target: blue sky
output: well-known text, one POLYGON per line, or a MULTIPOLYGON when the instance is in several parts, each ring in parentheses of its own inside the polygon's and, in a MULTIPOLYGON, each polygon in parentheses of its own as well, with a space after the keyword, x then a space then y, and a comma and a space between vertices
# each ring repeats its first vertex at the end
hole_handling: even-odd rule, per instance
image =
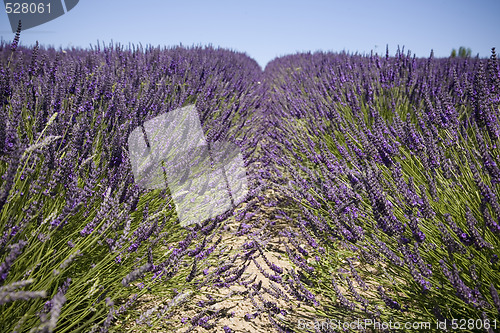
MULTIPOLYGON (((398 45, 404 46, 420 57, 427 57, 432 49, 437 57, 449 56, 452 48, 462 46, 471 47, 473 55, 489 56, 491 47, 495 46, 500 52, 500 0, 425 0, 415 1, 393 0, 310 1, 258 0, 249 1, 153 0, 134 1, 122 0, 80 0, 79 4, 66 14, 52 21, 25 31, 21 35, 21 45, 33 45, 37 39, 41 44, 65 48, 73 46, 87 48, 99 41, 108 43, 112 40, 123 44, 136 43, 171 46, 182 44, 187 46, 211 44, 247 53, 262 66, 277 56, 295 53, 299 51, 343 51, 368 53, 372 50, 385 54, 385 45, 389 45, 390 53, 394 54, 398 45)), ((14 37, 6 13, 4 9, 0 13, 0 37, 9 42, 14 37)))

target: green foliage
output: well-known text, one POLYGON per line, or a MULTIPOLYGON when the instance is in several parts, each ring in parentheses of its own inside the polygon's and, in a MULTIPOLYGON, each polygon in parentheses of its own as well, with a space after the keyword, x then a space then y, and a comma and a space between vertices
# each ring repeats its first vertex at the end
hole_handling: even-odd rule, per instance
POLYGON ((467 58, 471 57, 472 53, 471 49, 461 46, 458 50, 458 54, 456 49, 452 49, 450 57, 452 58, 456 58, 457 56, 457 54, 459 58, 467 58))
MULTIPOLYGON (((328 183, 328 187, 345 188, 351 186, 348 174, 340 172, 333 175, 325 170, 320 163, 311 161, 311 156, 324 153, 322 142, 327 145, 331 163, 340 161, 366 178, 366 169, 372 170, 383 185, 382 190, 397 220, 410 225, 409 215, 418 215, 419 227, 426 237, 425 241, 414 247, 411 241, 408 250, 417 253, 432 270, 432 274, 424 279, 429 282, 430 290, 424 290, 407 265, 394 265, 389 259, 382 256, 373 262, 358 252, 379 253, 379 241, 401 257, 401 245, 393 236, 389 236, 378 227, 369 194, 361 189, 356 192, 359 199, 355 206, 359 209, 357 217, 345 215, 347 221, 363 228, 365 238, 352 244, 346 241, 329 241, 327 232, 315 230, 316 239, 325 250, 325 254, 313 249, 305 259, 316 269, 311 273, 303 273, 313 295, 320 295, 323 307, 315 307, 316 315, 325 319, 333 319, 349 322, 366 318, 380 310, 378 320, 406 322, 422 321, 436 323, 436 310, 445 318, 467 318, 482 319, 483 310, 490 319, 496 317, 496 310, 493 306, 480 309, 456 296, 457 292, 441 268, 441 259, 449 270, 455 265, 461 278, 467 286, 475 286, 489 304, 494 304, 489 288, 492 284, 498 289, 498 274, 499 264, 489 260, 499 254, 500 239, 481 222, 476 226, 486 242, 492 244, 492 248, 479 248, 475 246, 463 246, 464 252, 450 253, 444 241, 441 224, 457 244, 462 243, 447 221, 448 216, 463 230, 469 230, 466 218, 467 206, 478 221, 482 221, 482 201, 471 164, 466 162, 469 155, 476 157, 472 162, 477 168, 481 169, 481 159, 477 158, 479 149, 477 136, 481 135, 488 140, 487 145, 492 147, 491 156, 500 156, 497 142, 490 138, 486 130, 468 125, 469 129, 466 136, 453 137, 448 128, 436 128, 438 136, 437 147, 458 169, 449 176, 438 168, 431 170, 425 167, 427 162, 405 145, 403 138, 399 138, 399 154, 393 157, 393 163, 400 166, 403 179, 408 182, 411 178, 418 196, 426 197, 435 215, 425 217, 416 212, 415 207, 405 204, 405 197, 394 177, 394 167, 366 160, 364 167, 347 161, 347 155, 356 156, 353 147, 360 150, 365 149, 360 138, 349 134, 366 132, 363 126, 372 131, 376 121, 368 104, 360 98, 358 116, 346 100, 336 102, 328 101, 330 107, 341 115, 335 123, 321 117, 305 116, 296 120, 283 120, 283 133, 291 133, 289 151, 283 151, 292 162, 283 169, 308 182, 309 192, 319 204, 316 208, 307 199, 296 202, 320 219, 328 222, 332 230, 336 229, 334 214, 339 208, 339 203, 328 199, 320 186, 328 183), (356 265, 356 269, 368 286, 368 290, 358 293, 368 302, 362 307, 358 297, 348 285, 354 281, 350 272, 349 258, 356 265), (382 286, 388 296, 404 307, 404 311, 393 309, 385 304, 377 292, 377 286, 382 286), (475 274, 481 277, 481 283, 474 279, 475 274), (332 282, 332 278, 338 286, 337 291, 332 282), (351 142, 351 146, 346 144, 346 138, 351 142)), ((388 88, 378 86, 371 105, 388 125, 393 125, 396 113, 403 122, 410 121, 421 132, 418 121, 422 116, 420 109, 412 106, 405 86, 388 88)), ((482 181, 490 187, 498 189, 485 172, 481 172, 482 181)), ((471 106, 462 111, 464 118, 473 113, 471 106)), ((407 239, 414 239, 408 227, 404 232, 407 239)), ((303 191, 303 187, 294 185, 294 192, 303 191)))
MULTIPOLYGON (((40 315, 45 303, 52 298, 67 279, 71 279, 66 296, 66 301, 57 320, 60 332, 88 332, 89 326, 102 323, 109 311, 104 298, 109 297, 119 302, 125 301, 134 294, 143 295, 148 288, 139 289, 133 286, 126 288, 122 285, 123 278, 134 269, 144 264, 147 259, 143 255, 156 239, 144 244, 135 252, 127 251, 131 243, 127 241, 113 251, 108 250, 107 239, 130 235, 144 222, 142 212, 147 204, 149 212, 161 212, 161 218, 167 225, 168 236, 162 240, 170 244, 180 240, 182 230, 176 222, 175 209, 164 209, 172 204, 170 197, 155 191, 141 195, 135 212, 129 212, 123 203, 112 208, 119 220, 110 220, 111 209, 103 212, 103 217, 97 221, 94 231, 87 236, 83 236, 79 233, 87 224, 91 223, 100 211, 107 206, 109 200, 118 202, 122 188, 107 192, 106 180, 109 176, 105 171, 100 175, 101 182, 93 184, 91 190, 104 195, 97 195, 73 209, 72 214, 62 221, 60 228, 54 228, 51 224, 61 213, 71 196, 71 189, 59 185, 57 193, 44 193, 43 186, 54 176, 56 170, 44 175, 42 168, 46 158, 41 152, 25 153, 24 163, 18 167, 12 192, 18 193, 4 205, 0 219, 0 235, 10 231, 10 223, 24 227, 15 236, 12 242, 24 239, 28 242, 8 274, 6 284, 19 280, 32 279, 29 290, 46 291, 48 297, 24 301, 16 301, 0 305, 2 330, 23 332, 41 325, 40 315), (39 192, 29 191, 38 183, 43 188, 39 192), (129 224, 129 229, 118 228, 118 223, 129 224), (26 211, 29 206, 38 207, 35 212, 26 211)), ((93 160, 79 169, 75 166, 74 173, 80 175, 76 182, 83 188, 90 173, 97 167, 93 160)), ((55 159, 63 159, 67 149, 59 144, 55 150, 55 159)), ((103 147, 97 139, 94 143, 94 156, 103 156, 103 147)), ((25 123, 36 120, 25 105, 23 112, 25 123)), ((179 277, 162 286, 168 290, 179 286, 179 277)), ((106 131, 109 124, 103 122, 94 129, 99 133, 106 131)), ((0 162, 0 174, 4 174, 8 166, 5 162, 0 162)), ((33 137, 30 125, 23 129, 25 135, 33 137)), ((158 247, 154 253, 166 255, 167 251, 158 247)), ((145 287, 155 284, 150 280, 145 280, 145 287)), ((58 121, 54 116, 54 122, 47 126, 57 126, 58 121)), ((105 168, 109 173, 112 168, 105 168)))

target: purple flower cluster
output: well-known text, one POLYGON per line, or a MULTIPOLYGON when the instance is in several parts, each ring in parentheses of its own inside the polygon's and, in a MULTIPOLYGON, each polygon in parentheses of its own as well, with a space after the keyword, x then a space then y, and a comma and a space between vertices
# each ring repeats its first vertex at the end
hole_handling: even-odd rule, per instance
MULTIPOLYGON (((135 291, 134 282, 142 282, 142 292, 149 290, 152 283, 174 284, 177 276, 185 276, 185 283, 192 287, 201 282, 198 278, 222 243, 221 217, 209 220, 202 225, 183 229, 178 225, 170 194, 165 190, 158 193, 136 187, 128 158, 127 139, 129 134, 146 121, 168 111, 194 103, 209 142, 229 141, 240 147, 248 167, 249 184, 251 191, 261 180, 252 173, 252 163, 257 160, 255 148, 260 137, 251 121, 256 115, 253 111, 259 103, 255 92, 262 72, 258 64, 244 54, 212 47, 132 48, 126 49, 120 45, 98 45, 90 50, 71 49, 63 52, 37 45, 30 49, 18 46, 20 26, 10 49, 2 44, 0 53, 0 289, 35 273, 45 287, 53 289, 72 276, 72 298, 65 298, 66 291, 58 291, 42 312, 44 329, 50 330, 72 324, 73 317, 60 309, 66 305, 81 315, 104 320, 100 331, 106 331, 117 316, 132 305, 128 303, 117 309, 101 305, 108 296, 108 305, 126 299, 135 291), (165 256, 156 255, 163 245, 169 246, 169 254, 165 256), (98 298, 94 305, 87 307, 87 297, 98 298), (93 280, 83 281, 75 277, 92 275, 93 280)), ((12 325, 4 328, 12 331, 20 313, 43 305, 43 301, 36 299, 46 293, 35 291, 2 292, 2 300, 27 300, 16 307, 2 313, 12 325)), ((236 284, 243 278, 246 266, 222 265, 213 268, 208 276, 210 283, 224 285, 236 284)), ((209 327, 212 321, 206 316, 193 324, 209 327)))
MULTIPOLYGON (((267 316, 277 331, 288 331, 280 319, 288 314, 279 301, 295 301, 322 308, 328 316, 380 319, 446 317, 495 318, 500 310, 498 274, 500 239, 500 71, 494 50, 490 59, 427 59, 419 59, 399 49, 395 56, 313 53, 285 56, 270 62, 263 73, 255 61, 240 53, 212 48, 125 48, 115 45, 61 52, 36 45, 33 49, 18 47, 18 32, 10 50, 0 48, 0 295, 3 303, 24 299, 19 308, 43 307, 39 314, 44 329, 51 330, 72 321, 61 309, 66 305, 90 316, 90 309, 64 295, 81 289, 96 299, 92 306, 99 307, 105 332, 115 317, 130 308, 137 295, 115 311, 114 303, 130 297, 137 283, 142 294, 154 283, 182 283, 193 288, 242 286, 256 309, 245 316, 246 321, 267 316), (162 113, 195 103, 208 142, 230 141, 242 149, 247 169, 251 196, 234 218, 239 225, 232 236, 247 239, 240 248, 227 250, 223 245, 228 228, 224 221, 232 212, 181 230, 167 190, 147 191, 135 186, 127 151, 127 137, 134 129, 162 113), (9 290, 32 274, 41 276, 44 284, 54 289, 53 298, 43 306, 43 293, 9 290), (290 261, 291 268, 275 262, 268 253, 269 238, 279 238, 279 246, 290 261), (100 278, 83 282, 72 275, 90 272, 100 278), (262 278, 250 275, 249 266, 254 265, 262 278), (158 256, 156 251, 163 246, 167 254, 158 256), (280 221, 287 227, 275 231, 280 221)), ((212 300, 200 302, 200 312, 182 323, 213 330, 223 313, 209 309, 212 300)), ((9 307, 6 316, 14 320, 18 313, 9 307)))
POLYGON ((500 112, 500 72, 494 48, 490 59, 435 59, 432 54, 428 59, 415 58, 398 49, 396 56, 337 54, 319 52, 281 57, 268 64, 265 73, 268 103, 262 128, 267 128, 269 137, 264 150, 269 164, 269 178, 287 199, 297 204, 298 217, 281 216, 294 225, 293 230, 280 233, 288 239, 284 245, 290 260, 298 270, 296 286, 293 295, 321 294, 348 309, 361 308, 368 318, 375 318, 380 314, 403 318, 408 313, 432 313, 434 307, 446 312, 447 317, 495 318, 496 291, 500 286, 497 281, 500 209, 498 180, 500 112), (378 299, 360 297, 370 291, 378 290, 378 299), (331 279, 331 272, 341 273, 346 279, 331 279), (318 252, 318 245, 328 248, 326 257, 318 252), (340 258, 335 254, 344 251, 354 258, 340 258), (465 310, 459 311, 451 305, 460 301, 465 310), (324 257, 315 265, 310 265, 313 256, 324 257), (376 304, 381 300, 386 307, 383 312, 376 304), (474 270, 460 269, 474 264, 474 270), (491 289, 488 281, 495 281, 491 289), (441 261, 449 262, 451 269, 441 261), (329 290, 327 297, 322 290, 329 290))

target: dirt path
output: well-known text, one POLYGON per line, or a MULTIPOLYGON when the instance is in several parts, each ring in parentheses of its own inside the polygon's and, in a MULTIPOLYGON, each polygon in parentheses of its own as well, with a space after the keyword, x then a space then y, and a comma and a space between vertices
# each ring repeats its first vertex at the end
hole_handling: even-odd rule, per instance
MULTIPOLYGON (((227 227, 222 234, 221 248, 232 249, 218 254, 221 261, 230 260, 237 253, 241 254, 234 262, 234 269, 248 265, 238 282, 232 286, 220 288, 208 284, 199 289, 200 295, 193 296, 183 305, 177 308, 174 315, 164 321, 162 327, 148 328, 144 323, 140 324, 132 321, 125 326, 128 332, 243 332, 277 332, 270 320, 296 322, 298 310, 304 310, 303 306, 299 309, 283 287, 270 280, 269 275, 277 274, 269 268, 268 262, 282 268, 284 276, 292 266, 287 257, 285 246, 285 237, 280 235, 280 231, 291 226, 277 216, 277 211, 287 205, 287 201, 280 197, 276 189, 268 188, 254 198, 238 207, 233 215, 224 222, 227 227), (214 327, 209 328, 195 327, 190 329, 188 323, 198 315, 205 316, 212 314, 216 318, 214 327), (243 254, 249 251, 247 245, 252 242, 258 243, 258 249, 252 254, 251 259, 245 259, 243 254), (283 293, 280 297, 276 291, 280 289, 283 293), (180 322, 186 322, 182 327, 178 327, 180 322), (203 307, 199 306, 200 302, 205 303, 203 307), (248 233, 244 232, 248 225, 248 233), (255 313, 261 313, 254 317, 255 313), (271 320, 268 314, 272 314, 271 320)), ((143 313, 152 312, 165 300, 151 295, 147 295, 139 298, 136 310, 143 313)))
MULTIPOLYGON (((276 298, 269 294, 276 294, 275 289, 279 284, 270 281, 269 275, 276 274, 269 267, 266 261, 280 267, 285 272, 292 267, 287 258, 283 237, 278 232, 285 228, 284 221, 275 217, 276 212, 280 205, 276 190, 268 189, 263 193, 242 206, 240 211, 245 212, 245 217, 239 221, 238 211, 226 221, 228 229, 224 236, 223 244, 229 245, 239 253, 248 252, 248 245, 252 242, 258 243, 258 250, 252 256, 251 261, 241 257, 235 261, 236 268, 248 264, 238 284, 225 288, 217 288, 212 286, 202 287, 201 292, 206 295, 211 295, 216 300, 211 306, 214 311, 219 311, 225 314, 210 331, 217 332, 224 332, 224 326, 235 332, 271 332, 275 331, 268 317, 269 310, 273 313, 271 308, 273 303, 287 314, 293 313, 294 309, 290 301, 282 297, 276 298), (252 225, 249 233, 244 233, 246 225, 252 225), (254 318, 248 318, 258 312, 263 312, 254 318), (249 209, 245 206, 254 204, 254 207, 249 209)), ((195 305, 198 301, 211 302, 207 297, 203 297, 190 303, 195 305)), ((276 311, 274 319, 285 319, 284 315, 276 311)), ((197 327, 194 332, 207 332, 207 330, 197 327)), ((189 312, 196 313, 196 308, 184 313, 186 317, 189 312)))
MULTIPOLYGON (((281 219, 278 210, 290 208, 291 200, 283 196, 277 185, 268 183, 264 190, 235 209, 234 214, 224 221, 225 226, 217 255, 220 262, 232 262, 234 270, 247 266, 237 283, 228 287, 218 288, 209 283, 199 289, 195 296, 190 296, 184 304, 176 309, 174 314, 164 321, 161 326, 153 328, 137 323, 135 319, 122 326, 129 332, 277 332, 270 321, 288 322, 288 326, 296 326, 299 314, 308 308, 302 304, 298 305, 285 289, 277 283, 271 281, 270 276, 277 274, 269 267, 272 263, 283 270, 281 276, 286 276, 293 266, 288 259, 285 245, 287 241, 280 232, 287 228, 293 228, 288 221, 281 219), (216 324, 211 327, 203 328, 199 326, 190 327, 189 322, 194 318, 213 315, 213 319, 208 322, 216 324), (258 244, 250 259, 244 258, 244 254, 249 252, 249 246, 252 242, 258 244), (235 254, 239 254, 238 258, 234 260, 235 254)), ((139 313, 152 313, 166 301, 151 294, 140 297, 135 308, 139 313)), ((253 172, 265 171, 258 161, 250 166, 253 172)), ((196 278, 203 277, 200 273, 196 278)))

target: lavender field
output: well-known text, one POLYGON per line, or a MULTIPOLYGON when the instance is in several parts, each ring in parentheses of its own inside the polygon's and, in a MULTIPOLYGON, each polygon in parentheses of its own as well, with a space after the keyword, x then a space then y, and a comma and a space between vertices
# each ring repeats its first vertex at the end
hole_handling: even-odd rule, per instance
POLYGON ((102 45, 86 50, 18 47, 16 39, 13 44, 0 43, 0 331, 11 332, 252 332, 434 331, 452 330, 495 332, 500 330, 500 165, 500 68, 493 48, 490 58, 416 58, 400 49, 392 56, 322 53, 295 54, 274 59, 263 72, 256 62, 244 54, 212 47, 172 48, 102 45), (245 201, 232 210, 198 225, 180 226, 170 190, 146 190, 135 184, 128 154, 127 139, 133 130, 160 114, 195 104, 208 143, 227 141, 239 147, 243 153, 250 190, 245 201), (432 323, 428 326, 404 327, 405 323, 432 323), (338 327, 353 322, 366 323, 356 327, 338 327), (403 327, 386 327, 390 321, 403 327))

